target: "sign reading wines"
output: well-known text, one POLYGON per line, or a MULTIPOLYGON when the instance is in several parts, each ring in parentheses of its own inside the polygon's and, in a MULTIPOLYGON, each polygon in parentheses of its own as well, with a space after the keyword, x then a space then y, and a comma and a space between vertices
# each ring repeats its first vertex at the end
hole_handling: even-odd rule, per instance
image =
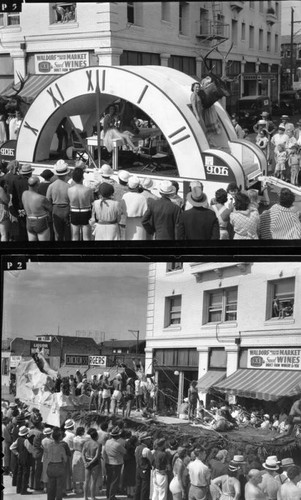
POLYGON ((301 349, 285 348, 287 349, 248 349, 248 359, 247 366, 248 368, 271 369, 301 370, 301 349))

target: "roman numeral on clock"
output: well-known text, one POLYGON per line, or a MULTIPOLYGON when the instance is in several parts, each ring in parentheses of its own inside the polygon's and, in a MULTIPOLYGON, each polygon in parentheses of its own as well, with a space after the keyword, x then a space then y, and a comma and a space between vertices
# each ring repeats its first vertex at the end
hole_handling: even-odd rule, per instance
POLYGON ((169 135, 168 138, 171 139, 174 137, 176 138, 175 139, 172 143, 172 145, 178 144, 179 143, 189 138, 190 136, 190 134, 187 134, 181 137, 177 138, 176 137, 177 136, 182 132, 186 130, 186 126, 182 126, 182 127, 176 130, 169 135))
MULTIPOLYGON (((54 90, 50 87, 51 88, 47 89, 47 93, 50 95, 53 100, 53 101, 55 108, 61 105, 62 103, 54 94, 54 90)), ((65 100, 63 95, 57 83, 55 85, 57 91, 59 95, 61 100, 63 101, 65 100)))

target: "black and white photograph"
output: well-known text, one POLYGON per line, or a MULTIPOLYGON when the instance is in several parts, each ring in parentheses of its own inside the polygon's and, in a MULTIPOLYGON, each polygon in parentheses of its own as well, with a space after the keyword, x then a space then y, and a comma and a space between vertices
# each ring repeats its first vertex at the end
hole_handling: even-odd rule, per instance
POLYGON ((1 63, 0 86, 0 149, 1 153, 0 226, 1 243, 49 242, 59 247, 63 242, 116 241, 125 247, 130 242, 145 241, 151 248, 158 241, 211 241, 225 240, 301 240, 301 205, 300 175, 301 149, 301 11, 299 0, 277 0, 239 1, 205 2, 15 2, 1 3, 0 24, 0 53, 1 63))
POLYGON ((194 499, 204 498, 261 499, 297 499, 301 489, 301 352, 300 339, 301 317, 301 263, 296 261, 270 262, 249 261, 139 262, 70 261, 33 257, 15 263, 7 256, 3 266, 2 409, 3 461, 4 497, 18 500, 19 495, 31 495, 36 500, 53 499, 139 499, 143 500, 194 499))

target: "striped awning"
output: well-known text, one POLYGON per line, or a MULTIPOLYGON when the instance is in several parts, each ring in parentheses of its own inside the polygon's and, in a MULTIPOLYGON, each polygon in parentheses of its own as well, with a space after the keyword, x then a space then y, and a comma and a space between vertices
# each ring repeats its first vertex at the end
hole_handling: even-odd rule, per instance
POLYGON ((197 388, 199 392, 207 392, 211 387, 220 382, 226 377, 226 375, 225 371, 209 370, 205 375, 198 380, 197 388))
MULTIPOLYGON (((26 81, 24 86, 18 95, 23 98, 26 102, 31 103, 44 88, 58 78, 58 75, 30 75, 26 81)), ((12 83, 3 93, 7 98, 12 96, 17 92, 11 87, 13 87, 12 83)), ((14 87, 19 88, 19 84, 16 84, 14 87)))
POLYGON ((275 401, 283 397, 289 397, 301 395, 301 371, 287 370, 239 369, 222 382, 214 385, 214 389, 232 395, 249 398, 270 401, 275 401))

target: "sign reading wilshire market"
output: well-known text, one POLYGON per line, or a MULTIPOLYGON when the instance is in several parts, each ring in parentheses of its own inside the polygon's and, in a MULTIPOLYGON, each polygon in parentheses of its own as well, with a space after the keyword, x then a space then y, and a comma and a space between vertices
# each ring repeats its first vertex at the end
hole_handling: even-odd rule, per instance
POLYGON ((278 348, 280 349, 248 349, 248 361, 247 368, 272 369, 301 370, 301 349, 284 349, 278 348))

